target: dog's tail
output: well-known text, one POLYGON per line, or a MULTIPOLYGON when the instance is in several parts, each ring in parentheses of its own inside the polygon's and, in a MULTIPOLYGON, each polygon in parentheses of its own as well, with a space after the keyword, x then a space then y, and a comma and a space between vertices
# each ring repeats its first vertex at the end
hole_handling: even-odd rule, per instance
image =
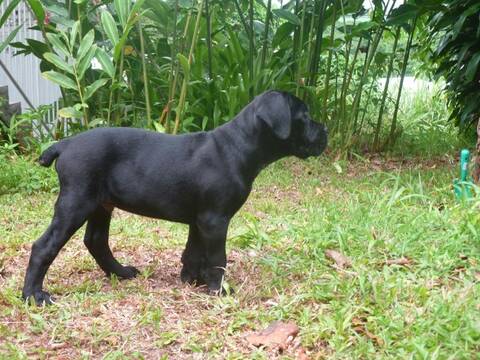
POLYGON ((56 143, 47 148, 40 156, 38 160, 38 162, 41 166, 48 167, 52 164, 55 159, 59 156, 62 151, 64 147, 63 145, 64 141, 63 141, 56 143))

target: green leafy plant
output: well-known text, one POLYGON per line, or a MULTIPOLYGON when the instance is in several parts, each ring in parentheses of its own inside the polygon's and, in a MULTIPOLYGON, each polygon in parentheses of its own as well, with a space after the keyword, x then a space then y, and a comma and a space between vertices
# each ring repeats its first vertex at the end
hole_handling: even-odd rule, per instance
POLYGON ((91 68, 91 63, 96 54, 97 47, 94 43, 94 29, 90 30, 82 39, 79 38, 78 33, 80 25, 80 21, 76 21, 68 33, 61 31, 57 33, 47 33, 47 38, 52 46, 54 52, 47 52, 43 54, 43 57, 58 69, 65 73, 53 70, 42 73, 45 78, 56 83, 66 90, 74 90, 78 96, 79 102, 70 107, 62 108, 59 112, 61 116, 68 118, 81 118, 83 113, 84 126, 89 127, 88 101, 95 93, 96 91, 107 83, 109 79, 99 79, 86 86, 82 85, 87 69, 91 68))
MULTIPOLYGON (((5 24, 9 17, 14 11, 17 6, 20 2, 20 0, 11 0, 7 6, 3 14, 1 14, 0 19, 0 28, 5 24)), ((21 25, 16 26, 14 30, 10 32, 6 39, 2 41, 0 41, 0 53, 4 50, 15 37, 23 25, 24 24, 19 24, 21 25)), ((4 0, 0 0, 0 7, 4 2, 4 0)))
POLYGON ((211 129, 231 119, 255 95, 272 88, 294 92, 308 102, 314 117, 328 124, 333 145, 344 154, 365 145, 364 139, 369 137, 368 150, 382 151, 392 147, 401 132, 397 129, 399 105, 403 88, 399 87, 396 97, 389 96, 390 78, 397 76, 404 78, 411 73, 410 56, 419 33, 414 29, 424 26, 424 15, 430 10, 420 10, 420 1, 410 2, 396 9, 396 0, 373 2, 373 8, 365 9, 361 0, 298 0, 287 2, 277 9, 270 0, 246 1, 193 0, 87 1, 30 0, 30 5, 38 21, 38 29, 44 36, 44 41, 28 39, 22 44, 15 44, 23 54, 31 53, 42 59, 42 69, 46 77, 62 86, 64 107, 60 114, 69 117, 82 119, 82 124, 72 121, 69 126, 77 130, 95 126, 136 126, 174 133, 211 129), (98 62, 99 66, 90 67, 91 60, 98 62), (378 81, 387 77, 381 88, 378 81))

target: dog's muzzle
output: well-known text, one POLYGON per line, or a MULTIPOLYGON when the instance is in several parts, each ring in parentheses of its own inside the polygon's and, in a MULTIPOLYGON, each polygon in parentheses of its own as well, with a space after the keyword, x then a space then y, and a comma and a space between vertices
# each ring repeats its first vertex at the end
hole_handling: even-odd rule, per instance
POLYGON ((320 123, 311 122, 311 125, 306 130, 305 138, 307 139, 305 149, 308 155, 306 156, 319 156, 325 149, 327 145, 328 139, 328 130, 326 126, 320 123))

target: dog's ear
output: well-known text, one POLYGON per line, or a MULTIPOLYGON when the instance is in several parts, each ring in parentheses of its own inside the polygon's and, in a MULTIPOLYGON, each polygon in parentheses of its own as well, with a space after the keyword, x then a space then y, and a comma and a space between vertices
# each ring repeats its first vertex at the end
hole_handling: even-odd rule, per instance
POLYGON ((277 137, 283 140, 287 139, 289 137, 291 130, 291 111, 288 97, 279 92, 271 91, 260 96, 256 99, 255 116, 262 121, 264 121, 272 130, 277 137))

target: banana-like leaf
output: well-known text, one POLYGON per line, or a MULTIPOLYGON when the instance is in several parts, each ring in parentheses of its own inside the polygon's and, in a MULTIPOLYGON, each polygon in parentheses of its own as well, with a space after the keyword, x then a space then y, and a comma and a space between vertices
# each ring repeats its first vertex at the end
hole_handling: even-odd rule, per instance
POLYGON ((292 34, 295 29, 295 27, 292 23, 288 22, 279 26, 273 38, 272 43, 272 47, 276 48, 278 46, 286 39, 292 34))
POLYGON ((177 54, 177 59, 178 59, 182 67, 185 76, 188 76, 190 73, 190 65, 187 58, 182 54, 180 53, 177 54))
POLYGON ((109 39, 114 47, 118 44, 119 40, 119 36, 117 26, 112 16, 108 11, 104 11, 101 15, 101 20, 103 28, 109 39))
POLYGON ((41 75, 48 80, 49 80, 59 85, 64 88, 74 90, 78 90, 77 87, 76 83, 69 77, 63 74, 59 73, 55 71, 49 71, 41 73, 43 74, 41 75))
POLYGON ((87 69, 90 68, 92 60, 95 55, 97 48, 97 47, 94 43, 87 52, 85 56, 77 63, 77 75, 79 79, 83 79, 83 77, 87 69))
POLYGON ((53 64, 58 68, 67 72, 73 75, 73 67, 64 60, 57 55, 53 53, 48 52, 43 55, 46 60, 53 64))
POLYGON ((129 10, 130 1, 122 0, 114 0, 114 4, 116 12, 120 20, 122 26, 124 29, 127 23, 129 10))
POLYGON ((59 110, 59 114, 61 117, 68 118, 80 118, 83 116, 82 112, 81 112, 77 110, 73 107, 66 107, 59 110))
MULTIPOLYGON (((142 14, 139 13, 140 9, 143 5, 145 1, 146 0, 137 0, 131 10, 129 15, 128 22, 130 22, 135 21, 135 17, 144 15, 142 14)), ((133 23, 132 24, 133 26, 133 23)))
POLYGON ((43 25, 45 18, 45 12, 41 3, 39 0, 27 0, 28 3, 31 9, 37 18, 38 24, 43 25))
POLYGON ((142 3, 143 4, 144 0, 138 0, 135 4, 130 13, 126 28, 125 28, 121 38, 120 39, 114 49, 114 58, 116 62, 119 59, 124 45, 132 28, 138 20, 141 17, 149 10, 146 10, 141 13, 137 13, 136 10, 140 10, 139 9, 142 3))
POLYGON ((84 97, 84 101, 87 101, 97 90, 105 85, 109 80, 110 79, 100 79, 98 80, 97 80, 90 85, 86 87, 84 97))
POLYGON ((104 71, 112 78, 115 76, 115 68, 113 63, 110 57, 103 49, 99 48, 98 48, 95 56, 100 63, 103 70, 104 71))
POLYGON ((468 82, 469 82, 473 81, 477 72, 479 66, 480 60, 480 52, 477 52, 471 59, 468 64, 466 69, 465 76, 468 82))
POLYGON ((60 36, 58 34, 50 33, 46 33, 47 40, 50 42, 56 52, 61 54, 67 57, 70 57, 71 55, 65 44, 62 40, 60 36))
POLYGON ((275 14, 279 17, 297 26, 299 26, 301 25, 301 21, 299 17, 296 15, 292 13, 287 10, 283 9, 274 9, 273 12, 275 14))
MULTIPOLYGON (((12 0, 8 5, 5 10, 3 14, 0 18, 0 28, 2 27, 10 15, 14 10, 17 6, 20 1, 21 0, 12 0)), ((1 0, 0 3, 1 5, 1 0)))
POLYGON ((403 4, 392 11, 387 21, 387 25, 396 25, 403 26, 408 25, 409 21, 414 19, 421 14, 421 9, 414 4, 403 4))
POLYGON ((23 25, 21 24, 14 29, 3 42, 0 42, 0 54, 5 49, 14 38, 23 25))
POLYGON ((77 61, 81 61, 83 58, 91 48, 93 44, 94 40, 94 30, 92 29, 84 36, 80 43, 80 45, 78 49, 76 59, 77 61))
POLYGON ((70 41, 70 46, 72 49, 74 45, 77 37, 80 26, 80 21, 76 21, 72 27, 71 31, 70 32, 70 36, 69 43, 70 41))
POLYGON ((89 122, 88 127, 90 128, 94 128, 105 123, 106 123, 105 119, 101 118, 95 118, 94 120, 89 122))

